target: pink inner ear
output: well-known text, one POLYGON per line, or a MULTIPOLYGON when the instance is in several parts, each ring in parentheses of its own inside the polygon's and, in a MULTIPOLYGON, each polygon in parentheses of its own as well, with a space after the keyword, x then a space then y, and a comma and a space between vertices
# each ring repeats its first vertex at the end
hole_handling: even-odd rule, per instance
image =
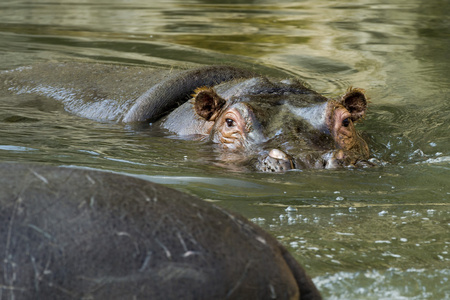
POLYGON ((342 98, 342 103, 347 110, 352 114, 351 118, 354 122, 364 116, 367 108, 367 100, 363 90, 358 88, 350 88, 347 92, 342 98))
POLYGON ((217 95, 215 91, 211 88, 204 87, 202 88, 198 88, 195 92, 194 96, 195 102, 194 107, 197 114, 201 117, 209 121, 213 121, 217 117, 218 113, 225 103, 225 101, 217 95))

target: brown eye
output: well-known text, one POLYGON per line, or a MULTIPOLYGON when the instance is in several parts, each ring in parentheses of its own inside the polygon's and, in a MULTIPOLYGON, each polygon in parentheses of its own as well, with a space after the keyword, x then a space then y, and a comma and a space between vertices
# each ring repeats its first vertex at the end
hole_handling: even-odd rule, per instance
POLYGON ((343 120, 342 123, 342 124, 344 127, 348 127, 350 123, 350 122, 349 118, 347 118, 343 120))
POLYGON ((228 118, 225 120, 228 127, 233 127, 235 123, 234 120, 228 118))

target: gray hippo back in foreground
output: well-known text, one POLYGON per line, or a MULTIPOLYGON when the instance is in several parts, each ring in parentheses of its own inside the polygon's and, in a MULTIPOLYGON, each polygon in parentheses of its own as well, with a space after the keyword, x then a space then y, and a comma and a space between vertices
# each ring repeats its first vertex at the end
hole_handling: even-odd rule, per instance
POLYGON ((227 66, 211 66, 188 70, 165 70, 80 63, 48 63, 1 72, 0 81, 5 87, 18 93, 34 93, 57 99, 63 103, 66 110, 81 116, 101 121, 114 121, 128 123, 145 122, 163 128, 169 132, 188 139, 204 139, 214 143, 222 161, 245 164, 258 171, 281 172, 292 169, 319 168, 333 168, 343 166, 368 166, 369 146, 355 129, 354 124, 366 115, 367 101, 362 89, 350 89, 337 99, 329 99, 308 88, 298 80, 277 79, 256 75, 252 72, 227 66))
POLYGON ((320 299, 320 295, 303 269, 282 245, 262 229, 240 216, 227 211, 215 205, 165 187, 132 177, 97 171, 16 164, 0 164, 0 247, 1 258, 0 299, 220 299, 320 299))

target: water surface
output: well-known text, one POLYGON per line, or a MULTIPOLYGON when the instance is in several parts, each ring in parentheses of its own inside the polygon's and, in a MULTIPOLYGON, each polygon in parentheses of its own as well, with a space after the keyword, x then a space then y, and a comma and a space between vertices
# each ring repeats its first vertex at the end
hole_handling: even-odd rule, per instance
POLYGON ((171 139, 121 124, 95 122, 65 113, 58 103, 44 97, 1 91, 0 96, 0 160, 17 161, 108 170, 129 174, 164 184, 195 195, 241 213, 270 232, 284 244, 306 268, 327 299, 450 299, 449 180, 450 143, 449 136, 450 55, 450 28, 449 5, 447 1, 333 1, 172 1, 168 2, 146 1, 14 1, 0 2, 0 70, 6 70, 39 62, 54 61, 82 61, 147 66, 194 66, 210 64, 233 64, 271 75, 302 78, 318 91, 330 97, 341 95, 350 86, 365 88, 371 99, 368 116, 359 128, 365 131, 373 156, 387 164, 370 169, 292 171, 284 174, 238 173, 214 164, 210 146, 205 143, 171 139))

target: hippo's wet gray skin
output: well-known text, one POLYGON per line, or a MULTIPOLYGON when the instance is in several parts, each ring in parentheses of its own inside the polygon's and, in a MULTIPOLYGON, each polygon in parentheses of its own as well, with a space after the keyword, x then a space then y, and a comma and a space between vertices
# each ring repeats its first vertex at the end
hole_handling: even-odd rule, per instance
POLYGON ((255 165, 258 170, 276 172, 297 168, 332 168, 342 165, 357 165, 368 158, 369 154, 368 146, 355 130, 353 123, 360 119, 365 113, 367 102, 361 89, 350 89, 340 100, 329 100, 306 87, 298 81, 274 80, 262 77, 235 80, 222 83, 213 87, 205 87, 197 89, 192 99, 174 110, 162 123, 163 127, 180 135, 202 135, 208 137, 223 150, 225 159, 229 152, 236 152, 245 157, 257 156, 255 165))
POLYGON ((76 114, 93 119, 126 122, 155 122, 152 126, 161 126, 171 132, 189 139, 206 139, 216 143, 220 159, 224 162, 249 165, 253 169, 266 172, 281 172, 292 169, 317 168, 333 168, 341 166, 368 166, 369 151, 366 143, 355 130, 354 124, 365 115, 367 104, 365 95, 361 89, 349 89, 340 99, 328 99, 306 87, 298 80, 283 80, 257 76, 248 71, 224 66, 215 66, 189 70, 160 70, 114 66, 67 63, 63 64, 44 64, 3 72, 2 79, 6 86, 20 93, 36 93, 58 99, 65 105, 66 109, 76 114))
POLYGON ((65 168, 34 166, 18 164, 0 164, 0 271, 0 299, 59 299, 177 299, 320 299, 320 294, 303 269, 287 251, 272 236, 242 217, 199 199, 171 189, 136 178, 103 172, 65 168))

